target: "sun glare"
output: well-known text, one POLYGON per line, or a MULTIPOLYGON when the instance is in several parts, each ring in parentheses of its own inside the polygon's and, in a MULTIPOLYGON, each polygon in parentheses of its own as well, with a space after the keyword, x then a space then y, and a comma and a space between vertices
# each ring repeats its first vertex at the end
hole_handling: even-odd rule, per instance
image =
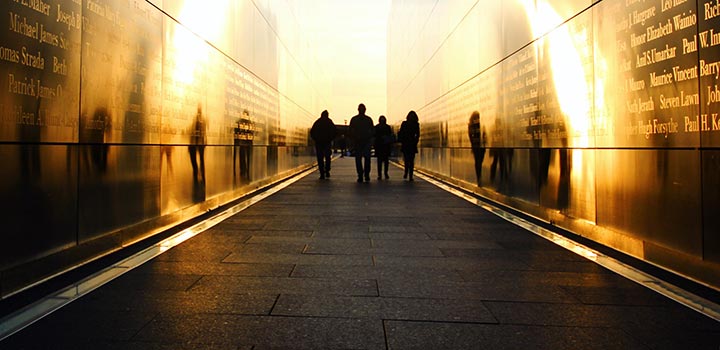
POLYGON ((176 59, 174 77, 183 83, 190 84, 194 82, 196 73, 207 63, 210 48, 203 39, 213 43, 219 43, 223 38, 227 14, 229 7, 229 0, 214 0, 211 7, 205 1, 189 0, 184 3, 178 19, 182 26, 177 26, 172 41, 176 59), (218 9, 226 9, 225 11, 218 9))

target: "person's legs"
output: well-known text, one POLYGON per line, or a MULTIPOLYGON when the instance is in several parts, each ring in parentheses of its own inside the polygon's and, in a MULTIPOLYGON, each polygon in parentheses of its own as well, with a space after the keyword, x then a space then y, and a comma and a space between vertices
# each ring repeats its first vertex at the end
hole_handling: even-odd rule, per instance
POLYGON ((360 146, 356 146, 355 151, 355 160, 356 170, 358 177, 358 182, 362 182, 363 180, 363 173, 362 158, 363 156, 362 151, 362 147, 360 146))
POLYGON ((385 156, 383 160, 384 166, 384 174, 386 179, 389 179, 388 170, 389 172, 389 157, 385 156))
POLYGON ((406 179, 408 175, 409 166, 411 161, 410 162, 410 157, 407 153, 403 153, 404 163, 404 172, 403 179, 406 179))
POLYGON ((325 170, 324 174, 326 177, 330 177, 331 164, 332 150, 331 146, 329 145, 328 144, 326 148, 325 146, 324 155, 324 161, 325 159, 324 170, 325 170))
POLYGON ((382 160, 380 156, 378 156, 377 159, 377 178, 379 181, 382 177, 382 160))
POLYGON ((364 175, 365 181, 369 181, 370 179, 369 174, 370 176, 371 166, 371 149, 370 145, 367 145, 364 151, 364 175))
POLYGON ((316 145, 315 148, 316 152, 316 156, 318 165, 318 169, 320 173, 320 178, 323 179, 325 178, 325 173, 324 158, 325 160, 324 153, 324 148, 319 145, 316 145))
POLYGON ((408 171, 408 179, 409 181, 413 181, 414 163, 415 154, 413 153, 408 156, 408 164, 406 164, 406 168, 408 171))

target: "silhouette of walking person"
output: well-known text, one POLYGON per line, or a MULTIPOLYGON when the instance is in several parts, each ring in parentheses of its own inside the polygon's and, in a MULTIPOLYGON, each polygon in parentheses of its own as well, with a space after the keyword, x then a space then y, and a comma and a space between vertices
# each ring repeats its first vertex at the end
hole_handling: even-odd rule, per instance
POLYGON ((193 199, 196 203, 205 200, 205 167, 204 154, 205 144, 207 143, 206 134, 206 127, 202 112, 202 107, 198 105, 197 113, 191 130, 190 141, 188 148, 191 164, 193 171, 193 199))
POLYGON ((415 111, 410 111, 407 116, 405 121, 402 122, 400 129, 398 133, 398 138, 401 143, 401 150, 403 153, 404 163, 405 169, 403 178, 413 182, 414 163, 415 155, 418 151, 417 145, 419 141, 420 133, 418 116, 415 111))
POLYGON ((481 127, 480 120, 480 116, 478 111, 474 111, 470 117, 468 125, 468 136, 470 140, 472 153, 473 153, 476 178, 478 186, 481 185, 482 177, 482 165, 486 150, 486 131, 481 127))
POLYGON ((314 140, 319 172, 320 172, 320 179, 330 178, 331 160, 332 153, 331 144, 337 133, 337 129, 334 123, 329 117, 329 112, 325 109, 314 123, 311 129, 311 138, 314 140))
POLYGON ((388 171, 389 163, 389 157, 392 145, 396 141, 391 127, 387 124, 385 116, 379 116, 379 122, 375 127, 375 141, 374 146, 377 159, 377 179, 381 180, 384 173, 385 179, 389 179, 388 171))
POLYGON ((366 108, 364 104, 360 104, 358 107, 359 114, 351 118, 349 126, 349 133, 352 139, 354 145, 356 169, 359 183, 363 182, 363 177, 366 182, 370 181, 369 177, 371 165, 371 155, 372 139, 374 135, 374 125, 372 120, 369 116, 365 115, 366 108))

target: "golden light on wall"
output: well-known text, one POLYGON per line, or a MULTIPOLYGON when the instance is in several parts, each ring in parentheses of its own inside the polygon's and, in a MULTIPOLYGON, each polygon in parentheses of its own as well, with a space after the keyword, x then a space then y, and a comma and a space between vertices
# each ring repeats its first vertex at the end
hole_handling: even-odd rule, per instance
POLYGON ((185 28, 180 27, 173 34, 172 42, 176 55, 174 78, 186 84, 192 84, 199 69, 208 63, 208 57, 211 49, 202 39, 206 40, 212 43, 221 41, 226 34, 225 27, 227 10, 229 9, 229 0, 214 0, 212 6, 208 6, 207 2, 191 0, 185 2, 180 13, 178 20, 185 28))

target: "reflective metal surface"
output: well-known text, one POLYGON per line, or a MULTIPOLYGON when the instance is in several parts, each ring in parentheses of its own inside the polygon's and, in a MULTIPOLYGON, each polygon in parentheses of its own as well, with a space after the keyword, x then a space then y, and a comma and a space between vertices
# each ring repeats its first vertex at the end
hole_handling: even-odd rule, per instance
POLYGON ((279 36, 290 36, 297 25, 294 14, 281 4, 256 7, 247 2, 220 1, 211 6, 197 0, 175 1, 46 0, 34 2, 12 1, 2 4, 0 59, 0 127, 0 155, 5 168, 0 190, 3 206, 0 217, 5 227, 0 237, 0 298, 12 294, 63 269, 98 256, 213 208, 311 164, 314 158, 308 146, 307 130, 316 116, 308 110, 318 110, 316 91, 311 89, 306 72, 314 70, 286 57, 310 57, 309 46, 278 47, 279 36), (278 30, 277 21, 284 20, 287 26, 278 30))
POLYGON ((587 237, 720 288, 720 280, 707 276, 720 274, 718 235, 720 220, 713 213, 720 205, 716 202, 719 170, 715 149, 720 139, 719 88, 720 9, 715 1, 535 1, 515 0, 498 2, 482 0, 461 15, 441 18, 437 13, 454 13, 462 7, 448 1, 437 3, 435 12, 409 14, 408 3, 393 3, 389 45, 407 48, 404 61, 389 58, 389 114, 402 116, 412 109, 419 113, 421 129, 421 149, 416 166, 461 183, 468 188, 587 237), (421 40, 431 33, 421 23, 440 21, 457 28, 443 44, 421 40), (465 64, 465 51, 477 45, 479 64, 465 64), (464 29, 471 23, 481 29, 473 33, 464 29), (462 50, 451 44, 458 41, 467 43, 462 50), (480 23, 494 23, 499 32, 480 23))

